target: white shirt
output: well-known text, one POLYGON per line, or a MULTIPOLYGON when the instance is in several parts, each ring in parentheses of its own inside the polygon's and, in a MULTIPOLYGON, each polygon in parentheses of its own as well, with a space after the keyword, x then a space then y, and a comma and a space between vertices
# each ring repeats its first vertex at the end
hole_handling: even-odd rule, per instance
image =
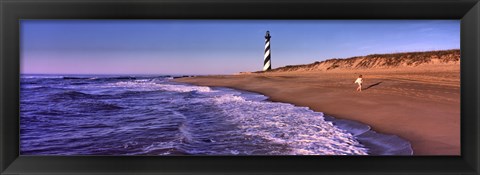
POLYGON ((355 82, 354 83, 362 84, 363 83, 363 79, 361 78, 357 78, 355 82))

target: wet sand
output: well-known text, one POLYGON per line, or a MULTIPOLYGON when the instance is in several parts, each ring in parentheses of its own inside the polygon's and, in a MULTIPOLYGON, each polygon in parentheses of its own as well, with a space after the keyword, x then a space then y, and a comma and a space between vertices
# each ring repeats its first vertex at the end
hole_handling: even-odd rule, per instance
POLYGON ((338 70, 326 72, 293 72, 205 76, 191 77, 175 79, 175 81, 207 86, 216 86, 227 87, 260 93, 270 97, 269 100, 294 104, 300 106, 306 106, 316 111, 341 119, 355 120, 370 125, 376 131, 387 134, 394 134, 410 141, 414 151, 414 155, 460 155, 460 66, 456 65, 444 66, 366 70, 338 70), (360 73, 364 75, 364 89, 361 93, 355 91, 356 87, 355 80, 360 73))

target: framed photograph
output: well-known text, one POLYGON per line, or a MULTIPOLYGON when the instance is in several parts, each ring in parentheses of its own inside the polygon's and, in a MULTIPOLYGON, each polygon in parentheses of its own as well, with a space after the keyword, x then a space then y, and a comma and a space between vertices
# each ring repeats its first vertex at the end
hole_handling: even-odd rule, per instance
POLYGON ((248 174, 427 174, 479 174, 479 127, 479 28, 480 6, 476 0, 462 1, 334 1, 163 1, 159 0, 143 1, 11 1, 1 1, 1 5, 0 144, 0 173, 5 174, 248 174))

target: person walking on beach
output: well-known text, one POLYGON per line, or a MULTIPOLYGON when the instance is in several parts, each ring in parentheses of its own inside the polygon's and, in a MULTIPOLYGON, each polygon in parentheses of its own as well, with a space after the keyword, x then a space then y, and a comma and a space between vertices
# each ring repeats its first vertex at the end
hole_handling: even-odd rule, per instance
POLYGON ((356 90, 360 92, 362 91, 362 87, 363 79, 361 74, 360 74, 357 79, 356 79, 354 83, 358 83, 358 86, 356 90))

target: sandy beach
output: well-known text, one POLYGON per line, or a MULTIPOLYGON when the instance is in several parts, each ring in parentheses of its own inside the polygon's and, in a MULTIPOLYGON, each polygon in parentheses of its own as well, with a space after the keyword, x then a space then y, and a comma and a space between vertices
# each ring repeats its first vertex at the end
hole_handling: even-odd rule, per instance
POLYGON ((175 79, 175 81, 205 86, 219 86, 255 92, 268 96, 271 101, 291 103, 295 105, 308 107, 316 111, 341 119, 355 120, 370 125, 376 131, 387 134, 394 134, 410 141, 414 151, 414 155, 460 155, 460 65, 454 65, 429 65, 413 67, 384 69, 313 71, 275 72, 271 73, 257 73, 234 75, 200 76, 175 79), (360 73, 364 78, 364 91, 359 93, 355 91, 356 87, 355 80, 360 73))

